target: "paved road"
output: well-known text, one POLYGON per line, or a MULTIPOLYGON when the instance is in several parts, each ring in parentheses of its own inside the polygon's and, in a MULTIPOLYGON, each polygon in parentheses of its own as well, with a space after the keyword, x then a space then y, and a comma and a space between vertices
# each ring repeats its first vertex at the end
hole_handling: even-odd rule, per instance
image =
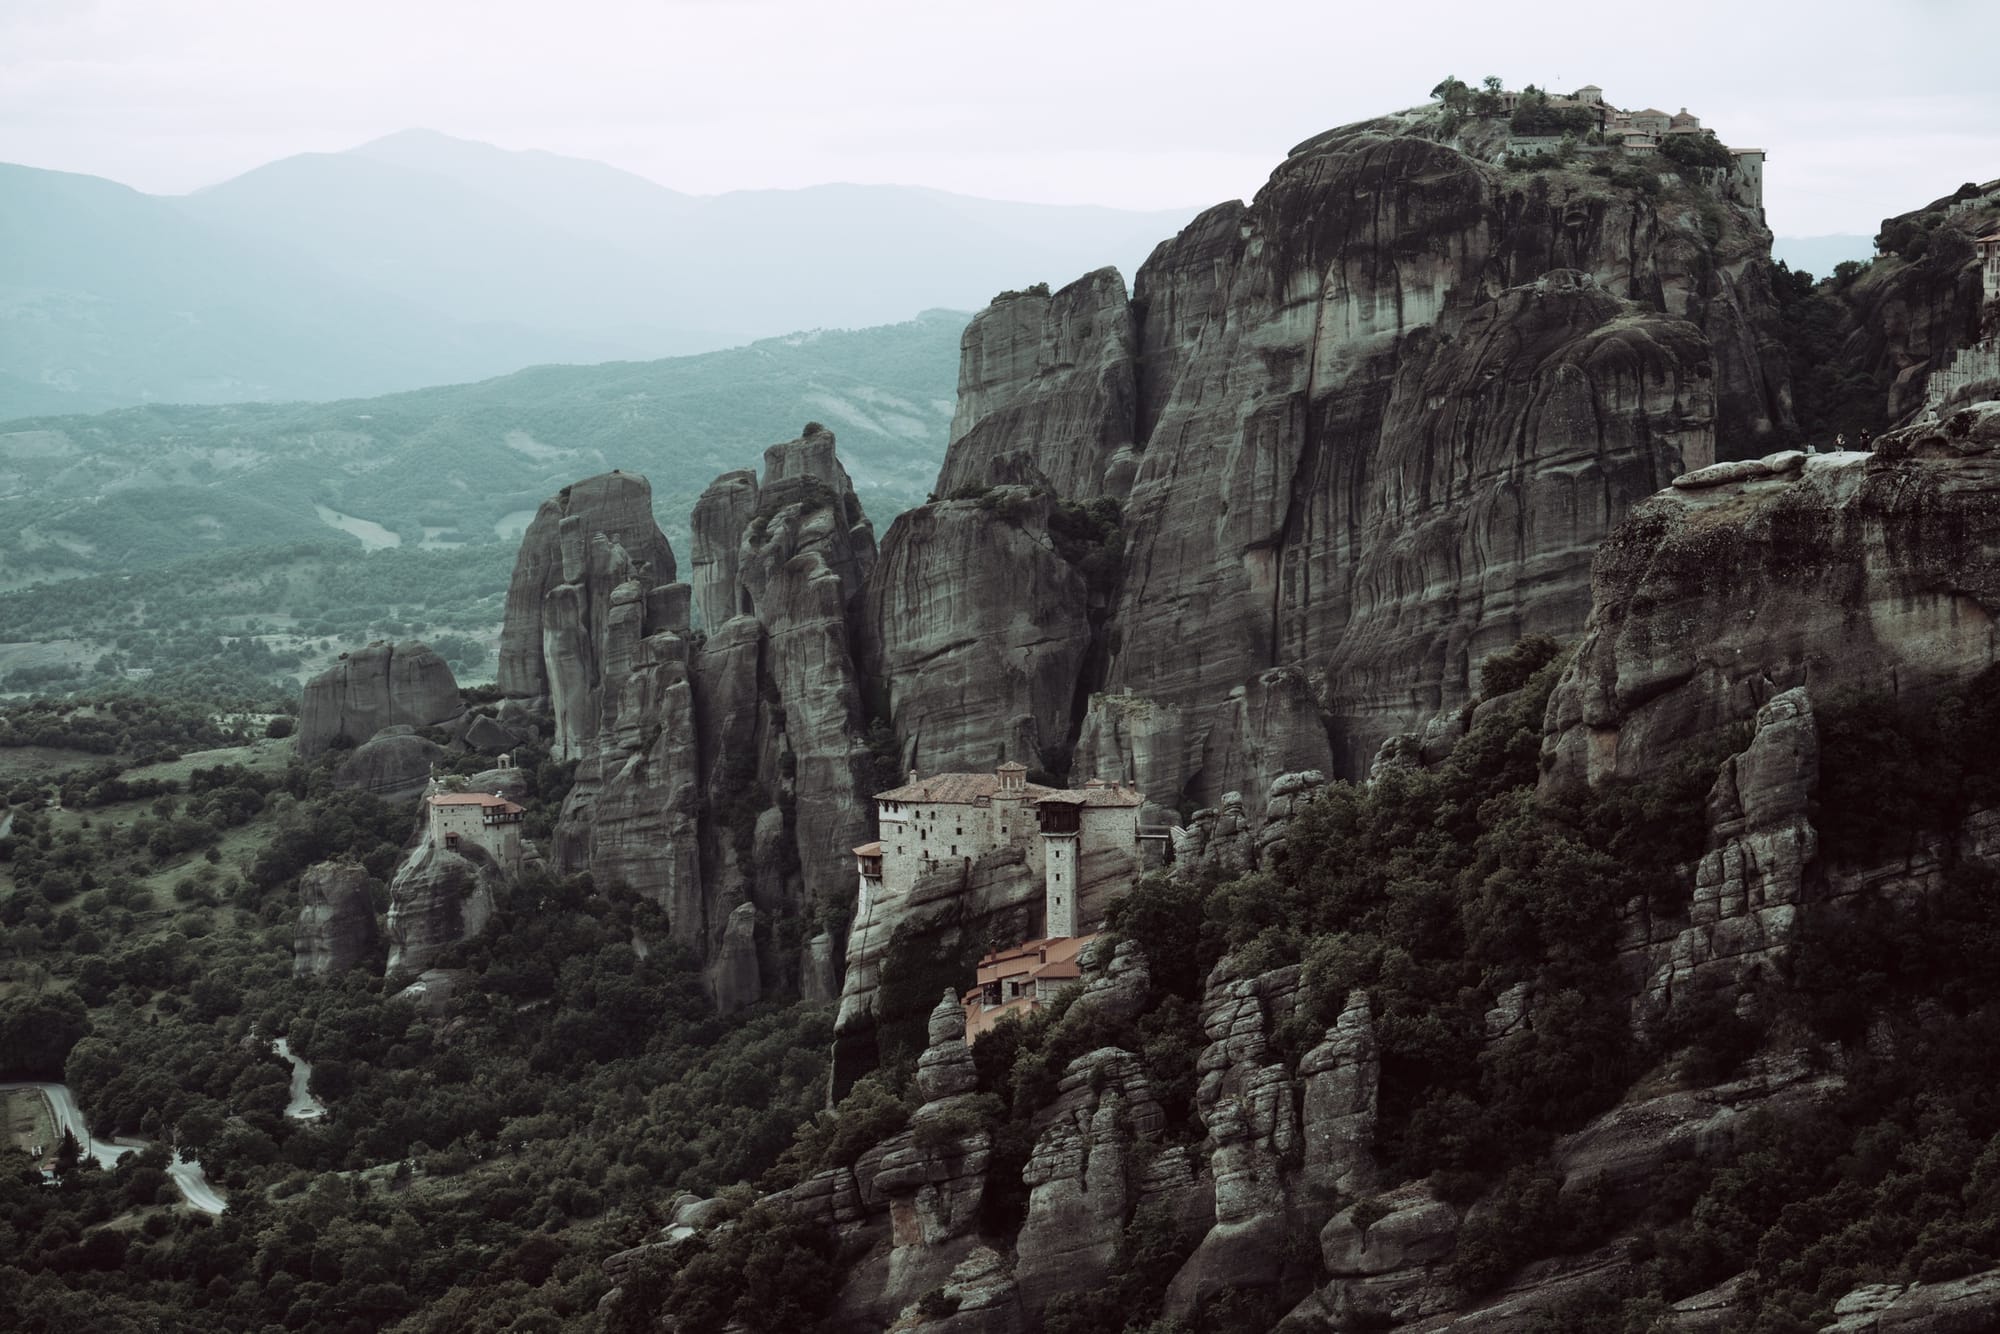
POLYGON ((224 1212, 226 1204, 207 1181, 200 1164, 186 1159, 177 1151, 167 1170, 169 1175, 189 1205, 197 1210, 214 1215, 224 1212))
POLYGON ((309 1091, 311 1065, 291 1051, 287 1039, 281 1037, 273 1040, 273 1050, 293 1066, 290 1088, 290 1100, 285 1112, 286 1117, 294 1119, 315 1119, 325 1116, 327 1108, 309 1091))
MULTIPOLYGON (((46 1082, 0 1082, 0 1090, 33 1089, 40 1091, 48 1101, 55 1117, 57 1134, 66 1127, 74 1134, 86 1157, 95 1157, 107 1171, 120 1159, 145 1147, 144 1141, 100 1141, 90 1135, 87 1122, 65 1084, 46 1082)), ((177 1152, 167 1170, 188 1204, 211 1215, 223 1212, 227 1205, 207 1181, 199 1163, 183 1160, 177 1152)))

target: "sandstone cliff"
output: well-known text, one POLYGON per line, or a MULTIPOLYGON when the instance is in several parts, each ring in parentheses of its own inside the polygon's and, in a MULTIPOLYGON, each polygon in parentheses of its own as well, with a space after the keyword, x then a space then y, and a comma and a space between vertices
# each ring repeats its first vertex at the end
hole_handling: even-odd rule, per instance
MULTIPOLYGON (((1834 285, 1834 295, 1845 316, 1839 360, 1848 372, 1868 377, 1884 388, 1883 417, 1890 425, 1910 422, 1937 398, 1950 369, 1967 370, 1975 359, 1965 354, 1983 335, 1999 332, 1985 308, 1991 294, 1984 290, 1972 239, 1990 231, 2000 219, 2000 188, 1937 200, 1923 208, 1885 221, 1878 242, 1888 246, 1859 275, 1834 285)), ((2000 376, 1990 371, 1984 377, 1989 395, 2000 376)))
POLYGON ((555 725, 555 754, 577 760, 576 778, 555 832, 553 865, 649 897, 666 908, 671 931, 708 965, 711 991, 724 1008, 737 1008, 774 989, 832 999, 831 942, 812 928, 816 914, 835 919, 852 896, 851 848, 868 834, 868 813, 856 795, 857 771, 869 754, 854 626, 876 545, 828 431, 815 425, 803 437, 767 450, 762 482, 750 473, 726 473, 697 505, 693 561, 697 586, 671 582, 675 559, 652 519, 646 480, 624 473, 579 482, 545 505, 526 537, 510 594, 502 680, 516 710, 549 709, 555 725), (707 630, 690 628, 697 608, 707 630))
POLYGON ((374 947, 378 936, 369 877, 358 864, 321 863, 308 868, 299 879, 301 906, 294 933, 294 974, 298 976, 321 976, 344 971, 364 961, 374 947))
POLYGON ((1646 776, 1666 761, 1674 746, 1748 719, 1776 693, 1804 684, 1820 695, 1848 687, 1914 694, 1973 675, 1996 660, 1994 617, 2000 609, 2000 581, 1989 557, 1997 539, 1994 500, 2000 474, 2000 404, 1985 404, 1885 436, 1875 454, 1789 455, 1691 478, 1642 505, 1596 556, 1593 609, 1574 660, 1550 702, 1544 746, 1545 784, 1555 787, 1646 776))
POLYGON ((1589 556, 1641 498, 1714 459, 1767 452, 1790 424, 1783 360, 1764 333, 1772 312, 1767 233, 1754 213, 1677 186, 1657 198, 1580 172, 1508 173, 1386 121, 1329 132, 1295 150, 1253 202, 1215 207, 1155 250, 1127 302, 1114 273, 997 299, 965 332, 959 408, 936 502, 897 521, 869 595, 871 640, 905 756, 921 767, 972 767, 1001 749, 1034 765, 1135 781, 1164 814, 1241 793, 1254 819, 1279 773, 1316 769, 1360 775, 1384 738, 1467 700, 1481 659, 1530 632, 1575 635, 1589 610, 1589 556), (1065 502, 1122 501, 1118 571, 1097 612, 1053 560, 1047 525, 1010 486, 1065 502))
MULTIPOLYGON (((901 765, 924 772, 980 771, 1011 759, 1051 773, 1068 770, 1077 692, 1091 667, 1096 642, 1092 591, 1083 573, 1061 554, 1051 531, 1056 502, 1024 487, 1005 486, 980 498, 935 502, 899 517, 883 542, 881 560, 868 584, 865 627, 870 665, 889 702, 889 721, 901 743, 901 765)), ((1096 619, 1101 622, 1107 599, 1098 597, 1096 619)))
MULTIPOLYGON (((1223 1305, 1289 1314, 1303 1328, 1536 1331, 1562 1304, 1624 1291, 1643 1276, 1638 1219, 1676 1173, 1723 1159, 1761 1117, 1820 1116, 1844 1091, 1847 1075, 1839 1052, 1796 1050, 1776 1040, 1726 1078, 1706 1084, 1663 1068, 1634 1083, 1618 1103, 1554 1140, 1541 1167, 1555 1201, 1604 1220, 1591 1246, 1544 1257, 1470 1293, 1462 1276, 1503 1224, 1504 1186, 1471 1198, 1393 1176, 1376 1152, 1385 1075, 1379 999, 1368 986, 1351 989, 1332 1024, 1310 1030, 1304 970, 1226 954, 1201 988, 1193 1091, 1163 1088, 1146 1034, 1161 1000, 1143 956, 1129 939, 1085 952, 1083 989, 1055 1028, 1081 1037, 1135 1022, 1132 1045, 1075 1043, 1063 1067, 1049 1070, 1029 1119, 1030 1151, 1004 1167, 954 995, 938 1002, 913 1084, 919 1105, 907 1130, 770 1198, 775 1208, 834 1233, 846 1262, 835 1327, 947 1334, 1031 1334, 1057 1304, 1088 1300, 1138 1264, 1133 1239, 1145 1237, 1147 1264, 1175 1255, 1162 1313, 1201 1329, 1223 1305), (1026 1204, 1011 1227, 980 1226, 982 1199, 1025 1190, 1026 1204), (1179 1098, 1193 1122, 1176 1129, 1167 1108, 1179 1098)), ((1994 812, 1974 811, 1954 830, 1884 864, 1832 864, 1822 858, 1810 803, 1821 773, 1813 700, 1796 687, 1766 701, 1747 744, 1718 767, 1707 804, 1708 848, 1680 872, 1690 895, 1676 908, 1637 894, 1621 913, 1616 949, 1633 1033, 1657 1032, 1676 1009, 1706 998, 1743 1017, 1782 1012, 1791 958, 1815 914, 1873 899, 1917 910, 1947 882, 1951 864, 2000 870, 1994 812)), ((1838 1301, 1836 1329, 1977 1328, 2000 1312, 2000 1283, 1977 1276, 1935 1284, 1867 1284, 1838 1301)), ((1530 978, 1489 999, 1482 1062, 1534 1050, 1537 1020, 1530 978)), ((1742 1277, 1665 1309, 1652 1328, 1714 1330, 1744 1326, 1754 1308, 1742 1277)), ((1219 855, 1240 858, 1249 836, 1226 811, 1192 829, 1185 874, 1201 876, 1219 855)), ((1311 801, 1311 780, 1281 783, 1287 802, 1311 801)), ((1274 849, 1284 834, 1269 825, 1255 842, 1274 849)), ((696 1223, 655 1244, 671 1247, 705 1224, 696 1223)), ((690 1202, 675 1218, 705 1215, 690 1202)))
POLYGON ((425 971, 446 947, 478 935, 492 918, 502 886, 501 870, 476 847, 468 847, 463 852, 438 845, 426 835, 402 863, 391 883, 385 934, 389 943, 387 975, 392 978, 408 978, 425 971))
POLYGON ((424 727, 452 720, 464 710, 454 677, 444 659, 422 643, 395 644, 380 642, 342 656, 338 663, 305 685, 296 745, 299 756, 309 763, 342 739, 359 747, 382 731, 395 726, 424 727))
POLYGON ((962 338, 958 397, 947 454, 936 489, 941 494, 1001 482, 1037 482, 1071 500, 1126 494, 1136 459, 1137 389, 1136 324, 1123 279, 1114 269, 1102 269, 1050 294, 1046 288, 1003 294, 969 324, 962 338))

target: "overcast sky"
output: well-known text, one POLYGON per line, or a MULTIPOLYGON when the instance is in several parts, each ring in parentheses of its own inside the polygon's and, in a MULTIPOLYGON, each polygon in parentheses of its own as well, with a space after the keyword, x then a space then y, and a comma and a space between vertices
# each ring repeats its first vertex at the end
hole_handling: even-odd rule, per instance
POLYGON ((534 147, 605 161, 690 193, 848 181, 918 184, 991 197, 1146 208, 1201 205, 1253 193, 1290 145, 1324 128, 1418 102, 1444 74, 1568 88, 1595 81, 1618 106, 1694 110, 1729 143, 1767 148, 1768 219, 1779 234, 1872 233, 1880 219, 2000 170, 2000 5, 1992 0, 1747 0, 1584 6, 1264 0, 997 0, 562 0, 0 0, 0 160, 106 176, 154 193, 182 193, 293 152, 334 150, 419 125, 516 149, 534 147))

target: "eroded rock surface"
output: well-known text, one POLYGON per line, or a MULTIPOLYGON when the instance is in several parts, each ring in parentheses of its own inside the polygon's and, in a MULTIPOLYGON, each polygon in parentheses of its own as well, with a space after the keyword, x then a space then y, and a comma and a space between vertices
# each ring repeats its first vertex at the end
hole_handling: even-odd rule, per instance
POLYGON ((1091 592, 1077 567, 1059 554, 1049 528, 1054 499, 1006 486, 997 499, 935 502, 898 517, 883 542, 880 562, 868 584, 866 627, 872 670, 885 685, 904 766, 924 772, 979 771, 1011 759, 1051 772, 1067 768, 1076 690, 1093 645, 1091 592))
POLYGON ((342 740, 359 747, 385 729, 401 725, 420 728, 450 721, 464 710, 454 676, 443 658, 421 643, 396 644, 379 642, 341 656, 340 661, 304 686, 296 745, 300 758, 310 762, 342 740))
POLYGON ((320 863, 308 868, 299 878, 301 906, 294 933, 294 974, 298 976, 322 976, 347 970, 365 961, 375 947, 377 932, 370 877, 360 866, 347 863, 320 863))
POLYGON ((1039 482, 1058 496, 1074 501, 1126 493, 1135 464, 1134 435, 1137 418, 1136 322, 1122 276, 1108 267, 1085 276, 1051 295, 1046 289, 1003 294, 972 320, 962 338, 958 397, 948 450, 936 490, 944 497, 963 487, 1039 482))
POLYGON ((426 835, 400 866, 391 884, 386 933, 389 943, 387 970, 391 977, 424 973, 446 947, 480 934, 492 917, 501 887, 501 870, 475 846, 467 845, 463 851, 442 847, 426 835))
POLYGON ((1599 550, 1593 571, 1594 606, 1575 657, 1550 700, 1543 755, 1547 786, 1558 788, 1649 776, 1682 746, 1750 718, 1775 695, 1804 684, 1820 695, 1847 688, 1921 694, 1944 682, 1968 679, 1996 661, 1995 612, 2000 609, 2000 567, 1988 555, 2000 542, 2000 455, 2000 403, 1966 410, 1946 422, 1885 435, 1875 453, 1808 457, 1797 472, 1757 476, 1694 490, 1670 490, 1648 501, 1599 550))

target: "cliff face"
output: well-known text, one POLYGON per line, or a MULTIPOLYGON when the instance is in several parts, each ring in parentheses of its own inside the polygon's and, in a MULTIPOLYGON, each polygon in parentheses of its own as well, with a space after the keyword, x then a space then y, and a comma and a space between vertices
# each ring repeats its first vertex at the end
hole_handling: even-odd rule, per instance
POLYGON ((464 708, 452 673, 443 658, 422 643, 397 644, 379 642, 342 656, 340 662, 305 685, 296 748, 301 759, 311 762, 342 738, 359 747, 385 729, 398 726, 423 727, 448 721, 460 715, 464 708))
POLYGON ((1805 684, 1821 695, 1850 686, 1901 694, 1968 677, 1996 661, 2000 579, 1988 555, 2000 537, 2000 405, 1987 404, 1884 436, 1875 454, 1777 455, 1765 468, 1742 465, 1689 479, 1649 501, 1600 549, 1594 569, 1594 607, 1574 660, 1551 698, 1544 738, 1545 785, 1558 788, 1649 775, 1676 746, 1745 719, 1779 691, 1805 684))
MULTIPOLYGON (((578 481, 542 504, 524 536, 510 584, 499 651, 497 681, 504 696, 516 699, 548 699, 566 692, 571 703, 599 679, 600 668, 587 643, 574 640, 574 624, 605 625, 610 587, 602 572, 590 568, 591 543, 596 534, 624 552, 646 587, 672 585, 676 576, 673 553, 653 517, 650 484, 637 475, 614 472, 578 481)), ((583 720, 571 716, 571 740, 583 720)))
POLYGON ((1753 213, 1723 203, 1622 190, 1580 172, 1513 175, 1381 123, 1331 132, 1295 150, 1253 202, 1213 208, 1153 253, 1126 304, 1114 274, 1095 273, 1058 291, 1006 294, 967 328, 954 437, 934 502, 891 528, 869 621, 905 753, 922 767, 985 764, 998 749, 1042 766, 1134 780, 1163 808, 1215 805, 1232 790, 1258 811, 1277 774, 1317 768, 1358 775, 1384 738, 1465 700, 1481 659, 1532 631, 1574 635, 1589 611, 1589 554, 1641 498, 1716 457, 1762 453, 1790 421, 1782 361, 1760 331, 1771 316, 1767 236, 1753 213), (1050 561, 1033 517, 1005 531, 994 515, 1011 484, 1037 489, 1059 501, 1122 500, 1122 569, 1096 623, 1050 561))
MULTIPOLYGON (((1430 1179, 1400 1179, 1375 1149, 1386 1074, 1378 994, 1356 985, 1325 1028, 1310 1026, 1304 968, 1269 968, 1226 954, 1201 988, 1193 1092, 1179 1091, 1191 1122, 1170 1126, 1170 1095, 1133 1028, 1130 1046, 1070 1043, 1071 1058, 1038 1082, 1025 1160, 1004 1168, 990 1112, 979 1112, 979 1070, 962 1039, 963 1011, 949 993, 932 1013, 910 1127, 766 1200, 777 1211, 834 1233, 844 1265, 835 1309, 841 1326, 941 1334, 1031 1334, 1050 1323, 1050 1305, 1130 1280, 1136 1237, 1174 1254, 1161 1314, 1203 1328, 1217 1301, 1245 1300, 1311 1328, 1535 1331, 1556 1305, 1638 1281, 1644 1263, 1642 1214, 1674 1174, 1723 1160, 1759 1117, 1807 1117, 1843 1095, 1847 1064, 1771 1043, 1724 1080, 1706 1083, 1666 1066, 1635 1082, 1620 1101, 1552 1142, 1540 1170, 1563 1211, 1593 1212, 1607 1223, 1588 1248, 1533 1261, 1483 1295, 1468 1295, 1461 1279, 1509 1208, 1503 1185, 1477 1198, 1440 1195, 1430 1179), (984 1199, 1027 1197, 1015 1225, 980 1226, 984 1199)), ((1888 862, 1854 865, 1824 860, 1810 802, 1820 776, 1819 734, 1809 691, 1793 687, 1764 703, 1747 744, 1719 765, 1707 801, 1708 847, 1678 874, 1689 894, 1672 906, 1640 892, 1621 908, 1614 938, 1626 1021, 1636 1036, 1704 1003, 1756 1022, 1787 1012, 1792 957, 1816 915, 1877 899, 1917 913, 1960 872, 2000 869, 1999 814, 1976 808, 1954 830, 1925 836, 1888 862)), ((1128 939, 1084 952, 1082 987, 1054 1031, 1099 1036, 1158 1007, 1145 955, 1128 939)), ((1841 1329, 1867 1329, 1871 1312, 1899 1312, 1897 1328, 1931 1328, 1942 1312, 1984 1329, 2000 1307, 2000 1283, 1865 1286, 1840 1302, 1841 1329)), ((1230 814, 1196 822, 1199 841, 1175 875, 1232 874, 1259 861, 1231 844, 1268 851, 1284 841, 1286 817, 1232 825, 1230 814)), ((1532 978, 1492 998, 1483 1020, 1482 1062, 1517 1060, 1540 1042, 1532 978)), ((1662 1329, 1746 1327, 1753 1312, 1741 1279, 1681 1301, 1662 1329)), ((1302 775, 1282 785, 1286 799, 1307 800, 1314 780, 1302 775)), ((607 1263, 621 1275, 637 1252, 607 1263)))
POLYGON ((580 482, 546 504, 526 537, 510 595, 503 683, 519 708, 548 708, 555 718, 557 754, 578 760, 575 781, 555 832, 554 868, 639 892, 666 908, 672 933, 708 963, 711 990, 726 1009, 799 987, 830 1001, 829 942, 804 929, 817 907, 834 911, 852 895, 851 848, 866 836, 866 810, 856 796, 856 767, 867 755, 852 623, 875 552, 873 535, 827 432, 818 430, 767 451, 762 484, 750 473, 724 474, 696 508, 694 565, 699 587, 670 582, 675 558, 653 522, 646 480, 621 473, 580 482), (689 627, 695 606, 713 621, 699 639, 689 627))
MULTIPOLYGON (((1120 644, 1098 713, 1149 705, 1154 721, 1125 727, 1133 764, 1149 764, 1148 786, 1212 804, 1226 787, 1253 787, 1228 752, 1311 744, 1309 716, 1294 708, 1250 747, 1229 696, 1275 666, 1301 669, 1323 717, 1326 761, 1355 774, 1387 734, 1464 698, 1478 660, 1530 630, 1574 630, 1586 612, 1588 553, 1636 500, 1714 455, 1717 439, 1766 435, 1779 414, 1744 309, 1758 282, 1750 237, 1739 255, 1712 253, 1639 197, 1594 190, 1567 177, 1507 180, 1448 149, 1416 140, 1354 135, 1297 153, 1250 206, 1215 209, 1158 251, 1140 275, 1142 457, 1128 510, 1129 552, 1115 626, 1120 644)), ((1292 749, 1289 767, 1320 756, 1292 749)))
POLYGON ((1091 590, 1076 566, 1059 554, 1049 530, 1055 501, 1020 487, 1005 487, 985 499, 936 502, 899 517, 884 540, 881 560, 867 590, 865 630, 871 667, 886 692, 905 767, 927 772, 983 770, 1010 759, 1050 772, 1067 768, 1072 715, 1094 645, 1091 590))
POLYGON ((1846 317, 1840 359, 1845 368, 1886 386, 1886 420, 1892 424, 1908 422, 1955 389, 1981 379, 1990 391, 1996 377, 1990 343, 1984 366, 1965 354, 1982 337, 1995 335, 1992 313, 1982 310, 1992 295, 1985 290, 1972 240, 1991 231, 2000 218, 2000 190, 1990 186, 1967 197, 1951 196, 1885 222, 1878 243, 1889 247, 1851 281, 1835 284, 1834 294, 1846 317))
POLYGON ((464 853, 440 846, 426 835, 399 868, 390 886, 390 904, 385 925, 389 945, 387 976, 405 979, 425 971, 446 947, 478 935, 493 917, 502 880, 499 869, 475 847, 464 853))
POLYGON ((377 931, 368 875, 358 864, 321 863, 308 868, 299 879, 301 906, 294 933, 294 975, 299 976, 321 976, 344 971, 364 961, 376 943, 377 931))
POLYGON ((936 490, 946 497, 963 487, 1039 480, 1057 495, 1078 500, 1127 492, 1133 469, 1137 407, 1136 324, 1122 277, 1114 270, 1103 268, 1050 295, 1045 288, 1003 295, 972 321, 962 337, 958 397, 947 455, 936 490))

